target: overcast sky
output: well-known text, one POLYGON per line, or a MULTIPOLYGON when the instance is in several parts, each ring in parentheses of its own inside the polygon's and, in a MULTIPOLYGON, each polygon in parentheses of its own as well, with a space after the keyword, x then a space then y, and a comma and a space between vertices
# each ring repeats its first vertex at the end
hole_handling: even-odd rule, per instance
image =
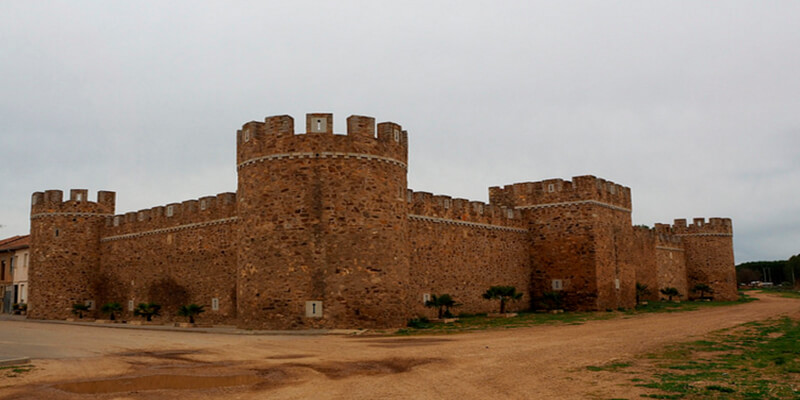
POLYGON ((1 1, 0 8, 0 238, 29 232, 30 193, 45 190, 79 188, 116 191, 118 214, 236 189, 235 132, 245 122, 282 114, 293 115, 299 130, 307 112, 333 112, 335 132, 344 134, 346 116, 357 114, 400 123, 409 133, 409 188, 488 202, 488 186, 592 174, 632 188, 634 224, 670 223, 675 218, 732 217, 736 261, 784 259, 800 251, 800 2, 796 1, 410 1, 313 2, 291 1, 154 1, 1 1))

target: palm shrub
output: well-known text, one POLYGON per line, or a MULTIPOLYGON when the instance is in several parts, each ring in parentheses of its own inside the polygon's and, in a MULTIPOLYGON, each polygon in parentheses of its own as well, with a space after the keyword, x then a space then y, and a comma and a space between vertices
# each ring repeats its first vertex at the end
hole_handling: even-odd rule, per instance
POLYGON ((668 296, 668 301, 672 301, 673 297, 680 296, 680 292, 676 288, 672 287, 667 287, 660 290, 660 291, 663 295, 668 296))
POLYGON ((110 302, 104 304, 101 308, 101 312, 109 315, 109 320, 115 320, 115 313, 119 313, 122 312, 122 307, 120 303, 116 302, 110 302))
POLYGON ((515 301, 521 299, 523 295, 521 292, 517 292, 514 286, 491 286, 482 296, 483 298, 489 300, 500 300, 500 312, 501 314, 505 313, 506 303, 510 301, 515 301))
POLYGON ((195 322, 195 316, 197 316, 205 311, 203 306, 195 304, 190 304, 188 305, 184 305, 180 307, 178 311, 178 315, 190 318, 189 319, 189 323, 194 324, 195 322))
POLYGON ((698 293, 700 294, 700 298, 703 299, 707 298, 705 295, 706 293, 711 294, 713 294, 713 290, 709 285, 702 283, 700 283, 695 285, 692 289, 693 292, 698 293))
POLYGON ((542 302, 547 309, 554 310, 563 309, 563 300, 561 292, 557 291, 551 291, 543 293, 542 298, 542 302))
POLYGON ((149 303, 139 303, 137 307, 134 310, 134 316, 140 316, 145 317, 146 321, 152 321, 152 317, 161 315, 160 314, 161 305, 151 302, 149 303))
POLYGON ((431 308, 437 308, 438 318, 441 319, 447 317, 452 317, 452 314, 450 312, 450 307, 454 307, 458 306, 452 296, 448 294, 443 294, 439 295, 432 295, 430 300, 425 301, 425 306, 431 308))
POLYGON ((636 305, 640 304, 641 300, 641 298, 650 294, 651 294, 651 290, 649 289, 648 285, 636 282, 636 305))
POLYGON ((77 315, 79 319, 83 319, 83 313, 88 312, 90 308, 89 305, 85 304, 78 303, 74 303, 72 306, 72 314, 77 315))

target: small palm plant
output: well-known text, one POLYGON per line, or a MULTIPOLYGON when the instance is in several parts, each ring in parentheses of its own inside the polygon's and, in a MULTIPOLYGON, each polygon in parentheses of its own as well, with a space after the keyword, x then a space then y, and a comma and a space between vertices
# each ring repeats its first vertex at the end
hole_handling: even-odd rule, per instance
POLYGON ((707 298, 705 293, 712 294, 713 294, 713 290, 709 285, 702 283, 700 283, 695 285, 692 289, 693 292, 698 293, 700 294, 700 298, 703 299, 707 298))
POLYGON ((178 311, 178 315, 190 318, 189 319, 189 323, 194 324, 195 322, 195 316, 197 316, 205 311, 203 306, 195 304, 185 305, 180 307, 178 311))
POLYGON ((668 301, 672 301, 673 297, 680 296, 680 293, 676 288, 672 287, 667 287, 665 288, 660 290, 660 291, 663 295, 668 296, 668 301))
POLYGON ((101 308, 101 312, 109 315, 109 319, 113 321, 115 320, 115 314, 122 312, 122 307, 120 303, 116 302, 111 302, 104 304, 101 308))
POLYGON ((521 299, 523 295, 521 292, 517 292, 515 286, 491 286, 482 296, 483 298, 489 300, 500 300, 500 313, 504 315, 506 307, 506 303, 510 301, 515 301, 521 299))
POLYGON ((652 292, 651 291, 648 286, 648 285, 636 282, 636 304, 640 304, 643 297, 648 295, 652 292))
POLYGON ((141 316, 145 317, 146 321, 152 321, 152 317, 161 315, 160 314, 161 305, 152 302, 150 303, 139 303, 134 312, 134 316, 141 316))
POLYGON ((440 319, 451 316, 453 315, 450 312, 450 307, 458 306, 455 301, 450 294, 442 294, 440 295, 432 295, 431 300, 425 301, 425 306, 431 308, 438 308, 438 318, 440 319))
POLYGON ((77 315, 79 319, 82 319, 85 312, 88 312, 90 308, 87 304, 76 303, 72 305, 72 314, 77 315))

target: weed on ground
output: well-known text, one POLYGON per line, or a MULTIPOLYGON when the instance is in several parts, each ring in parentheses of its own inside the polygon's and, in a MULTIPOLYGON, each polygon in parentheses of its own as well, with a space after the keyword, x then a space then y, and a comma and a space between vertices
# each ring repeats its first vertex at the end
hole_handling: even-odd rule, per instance
POLYGON ((647 356, 636 369, 645 368, 650 379, 641 377, 631 380, 636 386, 651 389, 655 392, 642 396, 647 398, 670 399, 800 399, 800 321, 785 318, 746 324, 739 327, 718 332, 708 339, 671 346, 661 352, 647 356))
POLYGON ((630 310, 598 312, 570 312, 553 314, 549 313, 519 312, 516 317, 501 318, 489 317, 485 314, 469 315, 460 315, 457 321, 449 323, 434 323, 423 317, 415 318, 409 321, 408 327, 393 332, 394 334, 403 335, 454 333, 491 329, 503 329, 533 326, 547 324, 556 324, 579 325, 591 320, 603 320, 617 318, 626 318, 634 315, 648 313, 679 312, 691 311, 711 307, 719 307, 730 306, 750 302, 756 299, 744 293, 740 293, 739 301, 719 302, 694 301, 677 303, 671 302, 651 302, 646 305, 642 305, 630 310))

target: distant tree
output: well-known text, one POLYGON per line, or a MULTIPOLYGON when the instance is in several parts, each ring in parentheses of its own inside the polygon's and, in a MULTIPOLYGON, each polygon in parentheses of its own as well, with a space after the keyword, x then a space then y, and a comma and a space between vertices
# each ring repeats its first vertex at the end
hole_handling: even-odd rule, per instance
POLYGON ((660 290, 660 291, 663 295, 668 296, 668 301, 672 301, 673 297, 680 296, 680 292, 676 288, 672 287, 667 287, 665 288, 660 290))
POLYGON ((505 313, 506 303, 510 301, 514 301, 518 300, 522 298, 523 294, 519 292, 517 292, 514 286, 492 286, 482 295, 484 299, 491 300, 500 300, 500 312, 501 314, 505 313))
POLYGON ((152 321, 152 317, 161 315, 160 314, 161 305, 155 303, 149 302, 151 303, 139 303, 134 311, 134 316, 140 316, 145 317, 146 321, 152 321))
POLYGON ((425 302, 425 306, 431 308, 436 308, 437 310, 438 318, 441 319, 445 317, 452 316, 450 312, 450 308, 457 306, 455 301, 450 294, 442 294, 440 295, 432 295, 430 300, 425 302))
POLYGON ((641 298, 648 295, 652 293, 653 292, 649 289, 648 285, 636 282, 636 304, 640 304, 641 300, 641 298))
POLYGON ((205 312, 204 307, 196 304, 185 305, 180 307, 178 311, 178 315, 190 318, 189 319, 189 323, 194 324, 195 322, 195 317, 204 312, 205 312))
POLYGON ((76 303, 72 305, 72 314, 77 315, 79 319, 83 319, 83 313, 88 312, 90 308, 89 305, 78 303, 76 303))
POLYGON ((109 320, 115 320, 115 313, 122 312, 122 307, 120 303, 116 302, 110 302, 105 304, 101 308, 101 312, 109 315, 109 320))
POLYGON ((709 285, 702 283, 697 283, 692 289, 693 292, 698 293, 700 294, 700 298, 702 299, 706 298, 705 294, 707 293, 709 294, 713 294, 713 290, 709 285))

